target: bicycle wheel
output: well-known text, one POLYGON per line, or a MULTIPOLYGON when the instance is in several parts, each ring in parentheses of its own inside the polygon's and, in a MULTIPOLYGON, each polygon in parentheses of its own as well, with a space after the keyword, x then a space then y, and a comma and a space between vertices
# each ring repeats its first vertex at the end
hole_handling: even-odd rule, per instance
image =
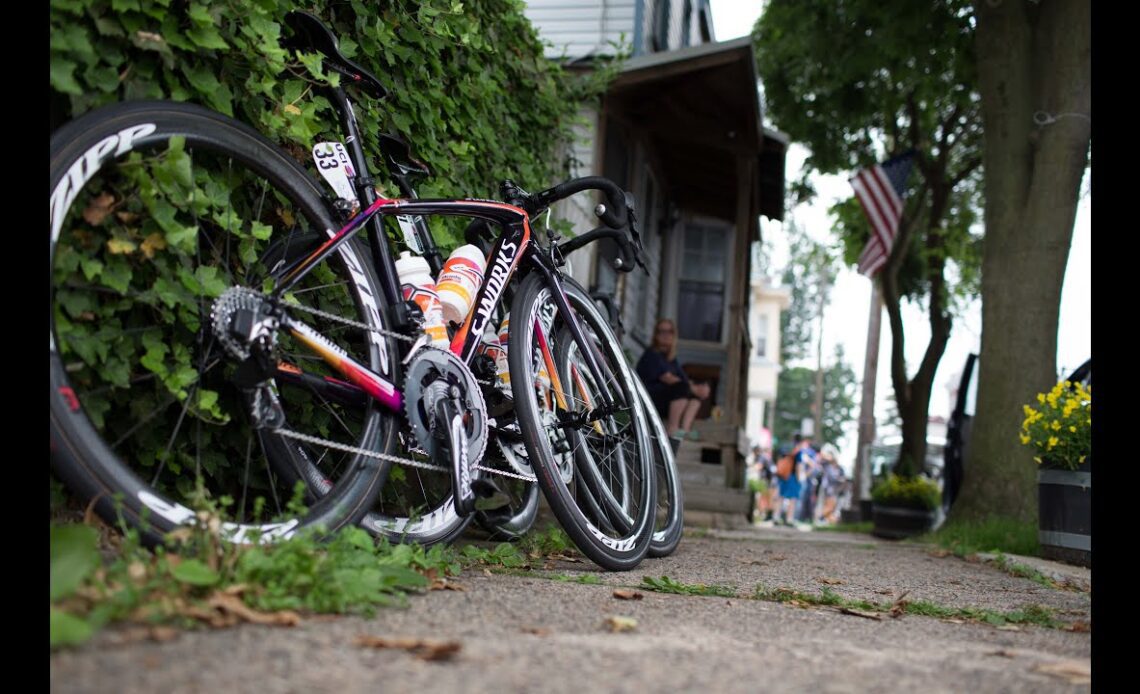
POLYGON ((587 294, 572 284, 565 285, 565 294, 602 370, 600 381, 587 372, 572 373, 556 367, 574 363, 566 318, 557 311, 552 295, 542 276, 536 273, 525 278, 513 302, 511 314, 512 338, 508 353, 516 413, 528 455, 543 493, 556 517, 579 549, 597 564, 609 570, 628 570, 637 566, 646 554, 652 537, 656 482, 645 414, 632 381, 633 376, 612 331, 587 294), (563 398, 547 384, 555 379, 542 376, 543 366, 553 367, 562 387, 563 398), (574 467, 568 477, 558 465, 558 452, 570 451, 574 467), (603 401, 604 394, 614 401, 614 411, 600 415, 595 406, 603 401))
MULTIPOLYGON (((360 519, 381 488, 388 465, 362 451, 386 451, 394 445, 394 417, 371 400, 351 394, 339 398, 316 386, 336 377, 331 369, 282 331, 269 361, 251 370, 225 320, 231 310, 265 309, 265 294, 272 286, 292 243, 303 236, 335 228, 314 182, 288 155, 246 125, 191 104, 134 101, 95 111, 60 129, 51 140, 51 445, 53 466, 77 496, 97 500, 96 511, 112 525, 120 518, 152 542, 196 517, 193 508, 205 501, 223 507, 231 521, 220 526, 222 536, 231 541, 269 541, 311 526, 331 531, 360 519), (252 426, 251 408, 275 400, 281 419, 274 429, 252 426), (300 445, 288 433, 308 434, 310 443, 300 445)), ((390 376, 397 363, 391 344, 374 329, 381 328, 385 309, 373 275, 354 244, 346 244, 284 297, 285 309, 376 372, 390 376)))
POLYGON ((664 425, 641 379, 635 376, 634 381, 651 427, 651 435, 654 454, 654 466, 657 482, 657 502, 653 537, 648 552, 649 557, 659 558, 671 555, 679 544, 683 529, 683 498, 680 478, 676 467, 675 456, 664 425))

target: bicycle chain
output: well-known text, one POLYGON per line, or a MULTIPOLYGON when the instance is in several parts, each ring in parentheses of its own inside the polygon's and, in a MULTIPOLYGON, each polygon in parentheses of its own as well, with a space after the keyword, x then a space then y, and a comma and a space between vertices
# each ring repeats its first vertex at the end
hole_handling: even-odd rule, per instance
MULTIPOLYGON (((413 467, 444 473, 450 473, 449 468, 411 459, 377 452, 331 441, 285 429, 276 429, 275 433, 304 442, 413 467)), ((400 333, 369 325, 298 303, 288 303, 289 307, 304 311, 332 321, 349 325, 356 328, 412 343, 418 340, 400 333)), ((524 475, 476 464, 476 469, 492 474, 496 474, 529 482, 538 481, 534 475, 524 475)), ((479 384, 493 386, 497 382, 475 379, 479 384)))
MULTIPOLYGON (((329 448, 409 466, 444 473, 451 473, 448 468, 424 462, 369 450, 323 439, 317 437, 286 429, 274 429, 272 433, 307 443, 319 445, 329 448)), ((518 479, 529 482, 534 482, 538 480, 533 474, 529 476, 476 464, 475 468, 491 474, 495 474, 518 479)))

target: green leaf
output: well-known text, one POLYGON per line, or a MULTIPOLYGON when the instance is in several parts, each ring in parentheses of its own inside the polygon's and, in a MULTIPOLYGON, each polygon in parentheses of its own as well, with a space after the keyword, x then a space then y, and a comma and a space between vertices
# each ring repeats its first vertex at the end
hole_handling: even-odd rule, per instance
POLYGON ((132 274, 131 268, 127 261, 120 256, 113 256, 105 266, 100 278, 101 284, 113 289, 121 294, 126 294, 129 287, 132 274))
POLYGON ((220 276, 218 268, 213 266, 200 266, 197 271, 196 275, 206 296, 213 298, 220 296, 227 289, 227 283, 224 277, 220 276))
POLYGON ((212 586, 220 580, 218 573, 197 559, 185 559, 171 571, 172 576, 180 582, 198 586, 212 586))
POLYGON ((93 627, 84 620, 51 606, 49 628, 50 648, 56 648, 62 646, 78 645, 88 640, 94 633, 93 627))
POLYGON ((50 599, 54 601, 70 595, 99 564, 99 556, 97 550, 97 532, 91 527, 76 525, 50 527, 50 599))
POLYGON ((76 67, 75 63, 63 58, 53 56, 50 65, 50 83, 56 89, 67 94, 81 95, 84 91, 75 79, 73 74, 76 67))
POLYGON ((229 48, 229 46, 218 33, 216 29, 212 26, 192 28, 186 34, 194 44, 202 48, 219 50, 229 48))

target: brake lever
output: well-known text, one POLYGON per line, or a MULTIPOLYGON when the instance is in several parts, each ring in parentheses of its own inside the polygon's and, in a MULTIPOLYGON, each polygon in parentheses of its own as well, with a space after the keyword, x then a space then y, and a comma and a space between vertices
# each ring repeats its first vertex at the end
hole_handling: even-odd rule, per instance
POLYGON ((625 192, 625 201, 627 209, 627 225, 633 242, 634 258, 637 265, 641 267, 648 277, 650 273, 644 259, 644 248, 637 225, 637 218, 635 210, 635 201, 633 196, 630 192, 625 192))

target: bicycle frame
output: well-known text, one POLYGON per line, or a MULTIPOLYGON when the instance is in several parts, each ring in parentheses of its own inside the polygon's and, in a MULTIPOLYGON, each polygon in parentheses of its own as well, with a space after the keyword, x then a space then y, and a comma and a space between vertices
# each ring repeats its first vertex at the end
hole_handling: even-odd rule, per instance
MULTIPOLYGON (((359 212, 338 231, 329 230, 330 238, 310 254, 293 262, 271 296, 278 301, 306 275, 359 231, 375 216, 434 215, 479 217, 500 225, 504 231, 492 248, 483 282, 476 294, 471 310, 451 341, 450 351, 468 364, 476 355, 488 322, 504 291, 523 259, 528 259, 528 265, 544 275, 557 306, 564 316, 574 338, 581 345, 590 346, 573 314, 551 262, 547 261, 532 242, 529 218, 525 210, 505 203, 477 200, 397 200, 380 198, 359 212)), ((400 411, 404 404, 403 392, 384 376, 367 368, 304 323, 283 315, 282 324, 298 341, 305 345, 347 379, 348 383, 325 379, 330 395, 339 399, 352 396, 351 386, 358 388, 370 398, 392 411, 400 411)), ((560 381, 543 327, 538 320, 534 325, 551 380, 552 389, 561 407, 569 409, 565 392, 560 381)), ((581 350, 595 378, 602 380, 601 370, 592 349, 581 350)), ((282 365, 278 371, 288 380, 303 377, 293 365, 282 365)), ((602 407, 613 407, 604 394, 602 407)), ((394 268, 385 268, 387 272, 394 274, 394 268)))

